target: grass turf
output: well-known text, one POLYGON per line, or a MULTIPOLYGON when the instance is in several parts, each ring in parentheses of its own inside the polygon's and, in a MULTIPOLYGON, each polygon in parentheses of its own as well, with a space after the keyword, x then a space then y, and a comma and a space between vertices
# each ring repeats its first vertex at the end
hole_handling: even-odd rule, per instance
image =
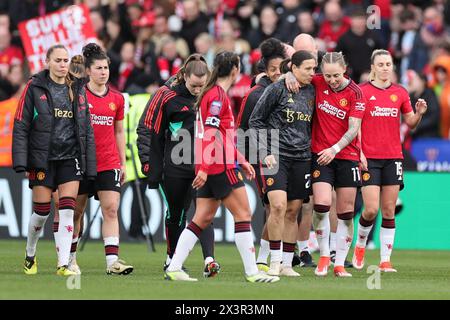
MULTIPOLYGON (((121 258, 134 265, 135 271, 130 276, 105 276, 103 243, 94 241, 88 242, 84 251, 78 253, 78 262, 83 272, 80 282, 81 290, 69 290, 66 285, 66 278, 55 276, 56 256, 53 242, 41 240, 38 245, 37 257, 38 261, 38 274, 34 276, 24 275, 22 268, 26 241, 0 240, 0 299, 160 299, 164 300, 197 299, 207 300, 212 299, 265 299, 269 300, 284 299, 304 300, 311 299, 450 299, 450 251, 394 251, 392 260, 399 273, 394 274, 381 274, 381 289, 369 290, 367 286, 368 278, 373 275, 364 270, 347 269, 353 274, 352 278, 335 278, 330 271, 326 278, 318 278, 314 276, 314 269, 294 268, 302 274, 300 278, 283 278, 276 284, 253 284, 245 282, 240 257, 234 245, 216 245, 216 258, 221 263, 222 271, 217 277, 209 279, 202 278, 202 260, 200 247, 196 246, 186 263, 190 276, 199 278, 198 283, 172 282, 163 280, 162 264, 165 258, 165 244, 156 244, 157 253, 148 253, 145 243, 123 243, 120 248, 121 258)), ((367 251, 366 265, 378 264, 379 250, 367 251)), ((314 254, 315 261, 318 256, 314 254)))

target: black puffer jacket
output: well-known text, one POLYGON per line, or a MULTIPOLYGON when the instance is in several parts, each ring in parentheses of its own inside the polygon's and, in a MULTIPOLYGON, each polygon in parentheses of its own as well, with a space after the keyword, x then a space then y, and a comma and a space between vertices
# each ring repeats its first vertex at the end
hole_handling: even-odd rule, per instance
MULTIPOLYGON (((16 112, 14 124, 12 153, 13 159, 13 167, 16 172, 21 172, 35 168, 47 169, 52 135, 61 135, 57 132, 53 132, 54 111, 48 85, 49 83, 49 73, 47 69, 32 77, 22 95, 16 112)), ((85 89, 81 80, 75 80, 72 86, 74 94, 73 109, 75 111, 73 115, 77 130, 76 134, 78 143, 78 159, 81 164, 81 169, 87 177, 92 177, 96 176, 96 165, 95 144, 89 109, 86 97, 85 89)))

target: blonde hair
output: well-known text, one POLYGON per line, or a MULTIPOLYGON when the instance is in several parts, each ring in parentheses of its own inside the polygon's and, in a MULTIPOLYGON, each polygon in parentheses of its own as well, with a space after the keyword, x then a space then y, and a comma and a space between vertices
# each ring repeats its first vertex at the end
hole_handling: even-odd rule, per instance
POLYGON ((324 64, 332 64, 337 63, 345 69, 347 67, 347 63, 345 61, 344 54, 343 56, 342 52, 328 52, 322 57, 321 68, 323 69, 324 64))

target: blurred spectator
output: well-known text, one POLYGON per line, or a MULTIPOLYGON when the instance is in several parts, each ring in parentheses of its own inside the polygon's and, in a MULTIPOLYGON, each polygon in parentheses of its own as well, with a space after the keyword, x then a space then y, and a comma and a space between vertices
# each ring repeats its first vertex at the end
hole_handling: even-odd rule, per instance
POLYGON ((176 74, 183 64, 183 60, 177 51, 175 38, 167 36, 161 40, 161 51, 157 59, 157 65, 159 73, 160 85, 162 85, 172 76, 176 74))
POLYGON ((219 35, 219 31, 221 27, 221 24, 225 16, 225 3, 220 0, 205 0, 206 8, 205 13, 209 20, 208 27, 207 25, 208 33, 218 40, 219 35))
POLYGON ((0 11, 7 12, 11 20, 11 25, 12 29, 16 30, 18 25, 22 21, 27 20, 35 17, 42 16, 51 12, 58 10, 65 5, 69 5, 73 4, 73 0, 19 0, 21 1, 13 0, 0 0, 0 11))
POLYGON ((445 40, 448 36, 445 31, 443 20, 443 15, 434 7, 428 7, 423 14, 423 24, 420 29, 419 33, 415 38, 414 44, 409 59, 409 69, 415 70, 415 71, 420 73, 424 71, 429 62, 432 51, 438 46, 438 44, 445 40))
POLYGON ((313 37, 316 37, 318 32, 317 27, 317 26, 314 20, 311 12, 307 11, 301 11, 298 13, 297 20, 297 26, 296 30, 294 34, 296 35, 301 33, 305 33, 309 34, 313 37))
POLYGON ((0 102, 0 166, 12 167, 11 151, 12 141, 12 132, 13 128, 15 111, 19 103, 19 100, 25 86, 23 72, 21 65, 12 65, 6 78, 12 89, 11 93, 12 95, 9 99, 1 101, 0 102))
POLYGON ((300 0, 282 0, 282 7, 278 10, 281 14, 280 19, 280 23, 279 32, 281 33, 279 41, 280 40, 284 42, 291 44, 298 33, 297 22, 297 17, 302 9, 300 5, 300 0))
POLYGON ((10 17, 9 17, 7 12, 5 11, 0 11, 0 28, 4 28, 8 30, 10 30, 10 17))
POLYGON ((376 33, 366 28, 366 16, 365 11, 361 8, 357 8, 351 15, 351 29, 346 32, 339 40, 335 50, 339 52, 340 50, 344 55, 349 67, 347 71, 349 76, 357 81, 363 72, 370 70, 370 61, 373 50, 378 49, 382 49, 382 42, 376 33))
POLYGON ((400 26, 402 31, 402 35, 399 44, 399 51, 397 57, 401 59, 400 68, 400 78, 402 84, 407 84, 406 73, 409 67, 409 56, 413 47, 419 25, 418 24, 418 18, 414 11, 406 9, 401 12, 399 17, 400 21, 400 26))
POLYGON ((439 100, 440 106, 440 127, 441 137, 448 139, 450 138, 450 55, 443 55, 436 58, 432 65, 433 77, 431 85, 439 100))
POLYGON ((184 0, 183 3, 184 16, 182 28, 180 32, 180 36, 185 39, 188 45, 191 54, 195 52, 194 40, 196 36, 203 32, 208 32, 208 19, 205 13, 201 12, 198 4, 197 0, 184 0))
POLYGON ((135 54, 135 46, 133 42, 125 42, 122 47, 120 54, 121 59, 121 63, 120 63, 118 76, 116 84, 119 91, 127 91, 127 88, 132 85, 136 81, 142 70, 136 67, 134 62, 135 54))
MULTIPOLYGON (((258 0, 242 0, 237 3, 236 9, 236 13, 235 15, 241 27, 241 33, 244 39, 249 39, 250 34, 252 30, 252 26, 255 19, 257 19, 257 14, 256 9, 258 5, 258 0)), ((212 0, 217 1, 219 0, 212 0)))
POLYGON ((195 44, 196 52, 202 54, 206 60, 207 63, 209 68, 212 68, 215 55, 215 53, 214 40, 212 36, 206 33, 202 33, 196 38, 194 44, 195 44))
POLYGON ((97 37, 103 41, 106 37, 106 35, 105 20, 104 20, 100 10, 98 9, 91 9, 90 12, 90 17, 93 28, 97 35, 97 37))
POLYGON ((217 45, 219 52, 224 50, 234 52, 240 56, 241 64, 241 71, 247 74, 251 74, 250 54, 251 48, 248 42, 240 37, 239 24, 236 19, 231 18, 223 20, 220 31, 220 37, 219 41, 217 45))
POLYGON ((260 12, 259 21, 259 27, 251 32, 250 33, 248 38, 253 49, 258 48, 261 43, 265 40, 272 37, 276 38, 281 40, 281 36, 278 31, 278 23, 279 19, 277 14, 273 6, 264 6, 260 12))
POLYGON ((20 48, 11 45, 11 36, 10 32, 8 28, 4 26, 5 27, 0 27, 0 77, 6 77, 9 71, 10 66, 18 64, 22 64, 24 60, 23 54, 20 48))
POLYGON ((427 79, 426 75, 418 73, 412 70, 408 70, 407 74, 408 76, 407 88, 410 96, 412 106, 414 107, 418 99, 424 99, 427 103, 427 111, 419 124, 414 131, 410 132, 410 135, 413 141, 420 138, 425 138, 440 137, 439 124, 440 113, 438 100, 434 92, 427 85, 427 79))
POLYGON ((327 51, 332 51, 335 49, 337 42, 342 35, 349 30, 351 26, 351 22, 349 17, 344 16, 341 6, 338 2, 330 1, 325 4, 324 9, 325 19, 320 28, 319 31, 318 37, 324 40, 326 44, 327 51))
MULTIPOLYGON (((156 16, 154 23, 154 30, 153 35, 151 39, 155 45, 155 52, 160 54, 161 50, 161 40, 168 37, 166 36, 171 36, 169 29, 167 17, 163 16, 156 16)), ((175 38, 177 52, 178 52, 180 56, 184 59, 189 56, 189 48, 185 40, 180 37, 175 38)))

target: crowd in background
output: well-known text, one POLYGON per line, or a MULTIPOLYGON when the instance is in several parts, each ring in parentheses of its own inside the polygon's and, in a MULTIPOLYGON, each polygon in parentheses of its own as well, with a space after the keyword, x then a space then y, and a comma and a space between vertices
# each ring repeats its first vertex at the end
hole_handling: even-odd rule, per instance
MULTIPOLYGON (((418 98, 424 98, 428 104, 428 112, 415 132, 402 131, 406 149, 413 138, 438 137, 449 139, 450 125, 450 1, 441 0, 429 1, 350 0, 346 1, 296 0, 82 0, 0 0, 0 113, 17 105, 20 94, 29 76, 28 68, 17 25, 22 21, 58 10, 65 6, 84 3, 89 7, 91 21, 100 43, 105 49, 111 60, 111 85, 119 90, 131 94, 152 93, 170 77, 176 73, 188 55, 194 52, 202 53, 211 66, 215 52, 226 50, 238 53, 241 58, 241 74, 229 93, 236 114, 257 70, 256 66, 260 58, 258 47, 266 38, 275 37, 291 45, 296 35, 303 32, 315 36, 320 51, 342 51, 349 64, 348 75, 358 82, 367 80, 370 64, 370 55, 375 48, 389 49, 395 59, 396 81, 405 86, 410 93, 413 105, 418 98)), ((0 127, 8 124, 7 119, 0 118, 0 127)))

